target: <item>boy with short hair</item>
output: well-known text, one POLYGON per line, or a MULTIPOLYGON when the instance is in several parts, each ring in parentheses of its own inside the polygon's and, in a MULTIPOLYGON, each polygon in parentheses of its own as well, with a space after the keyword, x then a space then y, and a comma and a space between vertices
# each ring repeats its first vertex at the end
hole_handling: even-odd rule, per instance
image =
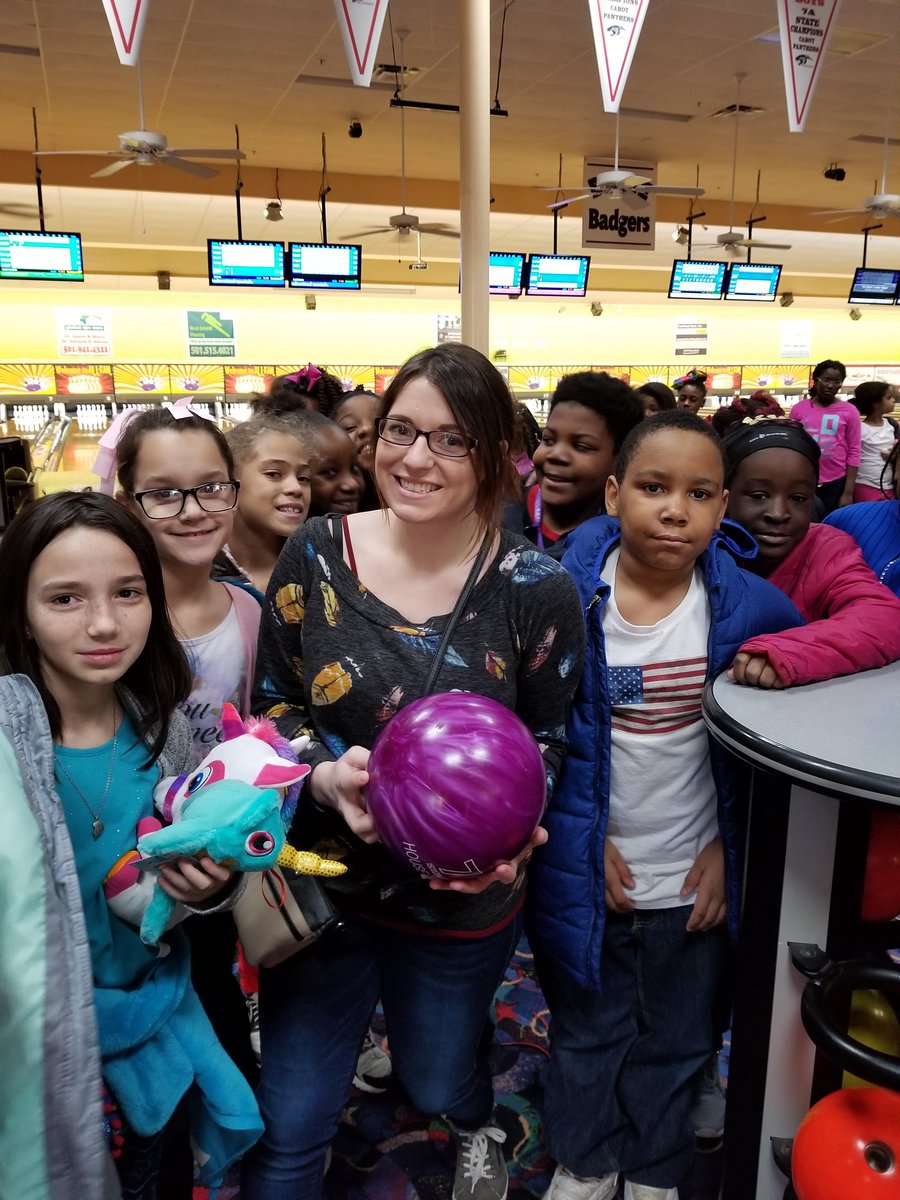
POLYGON ((536 854, 531 896, 532 930, 541 981, 551 1011, 553 1056, 547 1077, 545 1117, 549 1150, 559 1164, 545 1200, 611 1200, 623 1175, 626 1200, 677 1200, 677 1185, 690 1167, 695 1141, 689 1118, 692 1082, 717 1047, 716 1007, 726 976, 728 942, 721 922, 736 930, 742 843, 731 759, 706 733, 700 706, 703 685, 726 668, 745 639, 802 623, 784 594, 737 566, 718 531, 727 500, 722 444, 711 428, 690 412, 675 410, 640 424, 626 438, 606 487, 607 516, 588 521, 570 538, 563 562, 580 590, 588 628, 586 662, 568 727, 568 760, 545 819, 550 841, 536 854))
POLYGON ((525 535, 550 557, 561 559, 569 534, 583 522, 603 512, 606 479, 613 470, 616 457, 627 434, 643 419, 643 407, 637 396, 627 384, 605 372, 584 371, 564 376, 555 390, 541 440, 532 457, 538 483, 528 490, 525 499, 526 518, 525 535))

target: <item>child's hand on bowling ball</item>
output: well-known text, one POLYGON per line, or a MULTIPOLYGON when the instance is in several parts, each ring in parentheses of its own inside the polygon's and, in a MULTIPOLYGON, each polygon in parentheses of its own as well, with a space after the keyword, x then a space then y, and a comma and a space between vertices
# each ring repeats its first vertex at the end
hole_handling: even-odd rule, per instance
POLYGON ((627 895, 625 889, 634 889, 635 881, 629 867, 615 845, 607 837, 604 848, 604 865, 605 897, 607 908, 614 912, 622 914, 633 911, 634 905, 627 895))
POLYGON ((766 654, 753 654, 741 652, 736 655, 728 674, 734 681, 747 686, 754 686, 765 689, 784 689, 784 684, 780 679, 766 654))
POLYGON ((548 841, 548 832, 541 826, 537 826, 525 847, 513 860, 497 864, 493 870, 482 875, 468 879, 460 879, 448 880, 425 876, 433 890, 449 890, 470 894, 478 894, 496 882, 508 885, 515 883, 525 868, 534 849, 548 841))
POLYGON ((370 751, 360 746, 352 746, 336 760, 322 763, 315 767, 308 780, 313 798, 319 804, 331 807, 338 811, 351 831, 364 842, 373 843, 380 840, 367 807, 364 790, 369 781, 367 769, 370 751))
POLYGON ((687 931, 705 931, 723 922, 726 915, 724 856, 721 838, 716 837, 701 851, 687 875, 680 896, 685 897, 696 891, 696 898, 686 927, 687 931))

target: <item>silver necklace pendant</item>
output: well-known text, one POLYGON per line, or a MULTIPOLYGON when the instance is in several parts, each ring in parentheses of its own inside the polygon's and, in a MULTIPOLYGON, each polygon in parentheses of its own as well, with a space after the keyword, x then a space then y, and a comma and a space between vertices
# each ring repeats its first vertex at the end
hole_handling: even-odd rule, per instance
POLYGON ((95 841, 101 836, 104 831, 104 824, 101 819, 98 817, 93 820, 91 828, 92 830, 92 836, 95 841))

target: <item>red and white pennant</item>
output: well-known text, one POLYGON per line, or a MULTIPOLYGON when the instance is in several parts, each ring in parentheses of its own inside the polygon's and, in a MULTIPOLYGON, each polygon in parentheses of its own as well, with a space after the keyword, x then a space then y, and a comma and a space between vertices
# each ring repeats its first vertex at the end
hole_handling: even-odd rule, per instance
POLYGON ((381 33, 388 5, 388 0, 333 0, 353 82, 357 86, 369 87, 381 33))
POLYGON ((649 0, 589 0, 595 46, 601 83, 604 111, 617 113, 641 31, 649 0))
POLYGON ((836 18, 840 0, 777 0, 780 36, 789 125, 790 132, 802 132, 836 18))

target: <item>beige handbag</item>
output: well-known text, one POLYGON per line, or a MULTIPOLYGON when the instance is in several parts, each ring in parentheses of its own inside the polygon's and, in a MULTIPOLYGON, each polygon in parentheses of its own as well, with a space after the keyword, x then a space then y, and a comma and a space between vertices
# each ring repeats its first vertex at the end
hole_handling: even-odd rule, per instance
POLYGON ((325 933, 342 925, 340 915, 323 889, 319 878, 276 868, 249 875, 247 884, 233 911, 245 959, 249 964, 265 967, 275 966, 316 941, 325 933))

